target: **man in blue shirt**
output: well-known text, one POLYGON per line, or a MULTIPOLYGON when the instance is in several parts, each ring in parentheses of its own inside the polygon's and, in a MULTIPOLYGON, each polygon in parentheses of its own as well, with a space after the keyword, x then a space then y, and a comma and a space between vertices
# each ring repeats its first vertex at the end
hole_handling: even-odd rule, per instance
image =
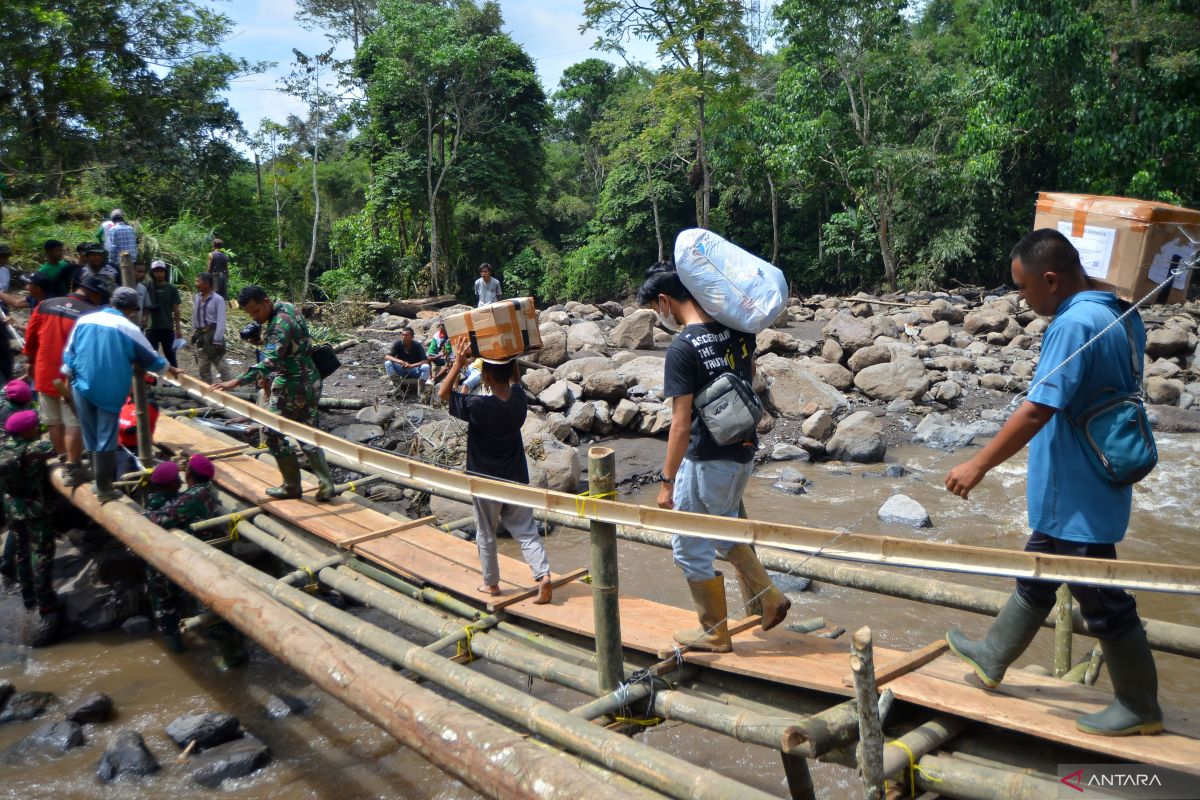
MULTIPOLYGON (((1086 409, 1104 392, 1132 392, 1138 388, 1132 364, 1144 360, 1145 330, 1138 315, 1132 314, 1134 353, 1122 325, 1115 325, 1105 335, 1071 358, 1083 345, 1120 316, 1124 308, 1112 293, 1092 291, 1072 243, 1055 229, 1040 229, 1024 237, 1011 252, 1013 280, 1033 312, 1055 316, 1043 339, 1040 361, 1028 398, 987 446, 971 459, 952 470, 945 481, 948 490, 965 499, 986 473, 1030 444, 1027 484, 1028 519, 1032 533, 1025 550, 1038 553, 1116 559, 1115 543, 1123 539, 1130 516, 1132 487, 1115 485, 1098 474, 1072 430, 1070 418, 1086 409)), ((1071 584, 1071 590, 1089 630, 1100 640, 1114 688, 1114 701, 1102 711, 1078 718, 1077 727, 1088 734, 1112 736, 1156 733, 1162 731, 1155 664, 1132 596, 1124 590, 1071 584)), ((946 635, 952 651, 969 664, 989 688, 998 686, 1008 666, 1026 649, 1055 602, 1058 583, 1022 578, 985 638, 975 642, 954 629, 946 635)))

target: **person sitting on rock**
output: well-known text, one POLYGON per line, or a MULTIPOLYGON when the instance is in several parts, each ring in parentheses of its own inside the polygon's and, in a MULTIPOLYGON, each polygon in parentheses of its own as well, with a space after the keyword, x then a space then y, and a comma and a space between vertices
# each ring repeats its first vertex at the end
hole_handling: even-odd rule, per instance
POLYGON ((401 340, 393 344, 391 351, 385 358, 385 370, 393 382, 397 383, 409 377, 431 382, 431 364, 425 350, 414 339, 414 330, 410 327, 404 327, 401 340))
MULTIPOLYGON (((753 382, 755 335, 732 330, 711 317, 690 294, 673 266, 664 262, 650 268, 637 296, 639 305, 656 309, 664 327, 679 332, 666 353, 663 396, 672 398, 672 418, 657 504, 662 508, 731 517, 740 516, 741 498, 753 470, 758 441, 753 428, 741 440, 718 446, 693 407, 693 396, 723 373, 732 371, 748 382, 753 382)), ((723 575, 712 567, 716 557, 727 557, 762 608, 761 628, 766 631, 782 622, 792 604, 770 579, 751 545, 678 534, 672 536, 673 559, 687 579, 701 627, 673 632, 674 641, 691 649, 727 652, 732 650, 723 575)))
POLYGON ((39 617, 31 645, 38 648, 55 641, 61 627, 61 621, 58 598, 53 586, 52 567, 56 548, 55 533, 51 523, 48 461, 56 455, 52 443, 41 438, 40 421, 36 411, 22 410, 11 415, 4 423, 4 429, 9 438, 0 445, 0 491, 4 496, 5 510, 11 530, 17 534, 15 566, 24 606, 28 611, 37 608, 39 617))
POLYGON ((444 322, 438 320, 433 327, 435 331, 426 348, 426 354, 432 366, 439 368, 432 378, 433 383, 440 383, 444 378, 453 360, 453 348, 446 331, 444 322))
MULTIPOLYGON (((439 386, 439 397, 448 407, 451 415, 466 422, 468 426, 466 471, 471 474, 523 484, 529 484, 528 467, 521 430, 527 416, 527 396, 521 385, 515 359, 500 361, 485 360, 483 367, 483 383, 492 392, 488 395, 470 395, 455 391, 461 371, 471 357, 470 338, 465 335, 454 343, 455 359, 447 377, 439 386)), ((534 604, 547 604, 553 599, 549 561, 530 507, 474 497, 473 502, 477 546, 480 557, 483 582, 478 591, 491 596, 500 595, 500 576, 496 543, 496 523, 503 522, 505 528, 519 544, 539 588, 534 604)))

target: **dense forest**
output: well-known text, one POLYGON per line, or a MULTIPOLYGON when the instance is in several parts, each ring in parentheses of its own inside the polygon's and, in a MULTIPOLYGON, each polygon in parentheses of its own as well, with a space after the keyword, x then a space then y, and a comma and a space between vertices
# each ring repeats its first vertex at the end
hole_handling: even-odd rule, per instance
POLYGON ((332 49, 296 55, 281 89, 301 100, 306 113, 247 130, 222 96, 232 80, 265 67, 224 53, 232 22, 199 0, 6 0, 0 16, 0 239, 13 245, 18 266, 35 264, 43 239, 88 240, 102 214, 117 205, 139 224, 147 257, 165 257, 186 277, 201 268, 213 234, 229 242, 237 282, 260 282, 293 296, 355 297, 468 291, 479 262, 495 264, 508 294, 531 293, 545 300, 614 298, 630 290, 647 265, 669 255, 678 229, 706 226, 781 266, 797 293, 1003 282, 1008 247, 1030 224, 1038 190, 1116 194, 1200 206, 1200 0, 780 0, 583 0, 585 24, 600 52, 622 56, 631 41, 649 42, 659 55, 656 64, 588 58, 566 69, 557 87, 542 87, 529 53, 504 30, 501 3, 470 0, 299 0, 298 23, 325 32, 332 49))

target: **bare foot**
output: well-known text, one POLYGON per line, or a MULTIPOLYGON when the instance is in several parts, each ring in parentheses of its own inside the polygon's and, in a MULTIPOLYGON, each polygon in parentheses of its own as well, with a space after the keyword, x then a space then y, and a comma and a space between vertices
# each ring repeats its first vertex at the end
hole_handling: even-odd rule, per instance
POLYGON ((550 604, 552 597, 552 586, 550 577, 547 574, 539 583, 539 589, 537 595, 532 604, 550 604))
POLYGON ((485 585, 478 587, 477 591, 481 593, 493 596, 500 596, 501 591, 498 585, 485 585))

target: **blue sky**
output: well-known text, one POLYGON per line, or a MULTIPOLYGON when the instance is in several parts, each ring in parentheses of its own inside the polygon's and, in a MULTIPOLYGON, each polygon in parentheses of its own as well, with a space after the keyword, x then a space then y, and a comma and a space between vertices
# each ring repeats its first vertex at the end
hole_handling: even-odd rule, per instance
MULTIPOLYGON (((321 31, 304 29, 295 21, 295 0, 209 0, 207 4, 234 20, 235 30, 224 46, 229 53, 256 61, 275 61, 276 66, 264 73, 237 80, 231 87, 228 98, 248 131, 253 132, 264 118, 283 122, 288 114, 300 112, 299 102, 277 91, 277 80, 291 70, 292 47, 309 54, 324 51, 330 44, 321 31)), ((553 92, 564 68, 589 57, 599 57, 619 63, 619 58, 590 50, 595 34, 581 34, 578 29, 582 22, 583 0, 500 0, 506 29, 531 54, 548 95, 553 92)), ((633 56, 644 61, 654 60, 653 47, 639 42, 629 47, 633 56)), ((349 45, 342 45, 336 55, 349 56, 349 45)))

